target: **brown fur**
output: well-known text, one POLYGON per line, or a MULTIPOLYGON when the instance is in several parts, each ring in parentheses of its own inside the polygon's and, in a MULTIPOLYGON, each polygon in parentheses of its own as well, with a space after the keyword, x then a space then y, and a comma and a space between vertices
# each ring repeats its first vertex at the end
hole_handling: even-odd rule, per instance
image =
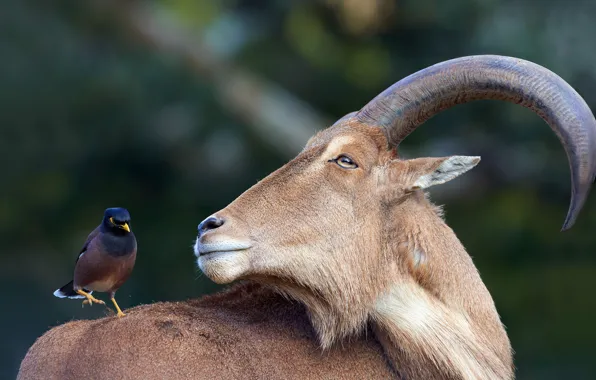
POLYGON ((444 222, 441 214, 415 185, 416 179, 437 169, 446 158, 399 160, 394 150, 387 150, 387 140, 381 131, 347 119, 313 137, 300 155, 241 195, 227 207, 215 214, 226 223, 203 234, 197 241, 197 252, 202 244, 216 244, 228 241, 250 243, 250 247, 225 256, 199 256, 199 264, 208 277, 221 284, 244 279, 264 283, 299 303, 292 303, 266 292, 241 287, 235 291, 189 303, 149 305, 130 310, 130 315, 120 320, 111 318, 90 322, 75 322, 54 328, 39 339, 24 359, 18 379, 60 378, 135 379, 158 378, 386 378, 399 375, 406 379, 509 379, 513 377, 511 347, 492 300, 471 259, 451 229, 444 222), (353 170, 343 169, 332 160, 342 154, 348 154, 359 166, 353 170))
POLYGON ((240 274, 215 266, 202 268, 208 276, 218 282, 225 283, 241 278, 252 279, 273 285, 282 292, 305 304, 322 347, 327 348, 362 330, 372 320, 376 333, 395 369, 410 379, 509 378, 513 377, 511 347, 492 300, 471 259, 453 232, 444 222, 440 210, 429 202, 424 193, 413 186, 417 178, 436 169, 446 158, 424 158, 405 161, 397 159, 395 151, 386 150, 387 142, 381 130, 361 125, 349 119, 315 135, 296 158, 263 180, 215 215, 227 221, 223 226, 202 236, 201 243, 211 243, 227 239, 250 241, 253 246, 243 254, 243 261, 227 267, 241 266, 240 274), (420 338, 407 328, 410 315, 402 308, 399 315, 388 316, 379 311, 379 302, 387 294, 414 294, 422 307, 439 319, 428 318, 427 332, 420 338), (346 153, 359 164, 358 170, 344 170, 328 160, 346 153))
POLYGON ((129 309, 125 318, 109 317, 92 321, 73 321, 50 330, 34 344, 22 363, 18 379, 60 380, 77 379, 162 380, 191 379, 386 379, 393 376, 382 355, 382 349, 369 332, 353 339, 347 344, 322 352, 316 344, 316 337, 303 307, 257 285, 245 283, 219 294, 188 302, 158 303, 129 309))

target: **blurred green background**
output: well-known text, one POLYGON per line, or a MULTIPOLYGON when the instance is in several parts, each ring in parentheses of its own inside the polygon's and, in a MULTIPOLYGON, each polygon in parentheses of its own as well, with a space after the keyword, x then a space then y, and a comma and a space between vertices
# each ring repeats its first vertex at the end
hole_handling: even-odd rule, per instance
MULTIPOLYGON (((537 0, 405 0, 283 0, 59 1, 11 0, 0 2, 0 234, 0 329, 0 378, 13 378, 28 347, 48 328, 75 318, 95 318, 107 314, 103 307, 81 308, 79 301, 56 299, 51 292, 71 279, 75 258, 88 233, 100 222, 104 208, 122 205, 130 210, 140 250, 133 276, 120 290, 117 298, 123 309, 147 302, 190 299, 218 289, 197 270, 191 248, 198 223, 295 155, 314 131, 361 107, 389 85, 416 70, 458 56, 485 53, 511 55, 537 62, 564 77, 596 110, 596 48, 595 1, 537 0)), ((540 118, 520 106, 486 101, 456 107, 435 117, 402 144, 405 157, 458 154, 482 155, 481 165, 460 179, 433 190, 433 200, 446 205, 446 217, 474 259, 495 300, 514 346, 519 379, 596 378, 596 253, 596 196, 592 196, 573 230, 559 234, 568 204, 570 187, 568 165, 556 138, 540 118)))

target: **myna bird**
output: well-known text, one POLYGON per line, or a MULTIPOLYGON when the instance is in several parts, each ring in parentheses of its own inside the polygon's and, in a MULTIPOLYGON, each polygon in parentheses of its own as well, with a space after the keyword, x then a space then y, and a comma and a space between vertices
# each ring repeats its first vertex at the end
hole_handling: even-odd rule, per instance
POLYGON ((102 223, 93 231, 89 235, 77 258, 74 271, 74 279, 70 282, 54 292, 55 296, 60 298, 85 299, 82 305, 95 303, 106 304, 92 296, 93 291, 102 292, 107 292, 118 313, 118 317, 124 316, 114 297, 116 292, 130 276, 135 263, 137 247, 136 239, 130 228, 130 214, 125 208, 107 208, 104 213, 102 223))

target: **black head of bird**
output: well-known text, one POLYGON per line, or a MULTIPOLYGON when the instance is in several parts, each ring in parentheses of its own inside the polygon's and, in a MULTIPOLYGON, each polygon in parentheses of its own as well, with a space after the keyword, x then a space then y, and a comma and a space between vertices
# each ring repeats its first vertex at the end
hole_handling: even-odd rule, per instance
POLYGON ((124 235, 131 232, 130 225, 131 219, 128 210, 121 208, 109 208, 105 210, 103 219, 101 227, 104 232, 110 232, 117 235, 124 235))
POLYGON ((90 233, 77 258, 75 266, 73 280, 54 292, 55 296, 61 298, 75 298, 80 299, 85 298, 82 304, 105 303, 92 296, 93 291, 102 292, 107 292, 117 311, 119 317, 125 315, 119 307, 114 297, 116 292, 129 277, 135 264, 137 247, 136 239, 130 227, 131 219, 129 212, 123 208, 109 208, 105 210, 102 222, 95 230, 90 233))

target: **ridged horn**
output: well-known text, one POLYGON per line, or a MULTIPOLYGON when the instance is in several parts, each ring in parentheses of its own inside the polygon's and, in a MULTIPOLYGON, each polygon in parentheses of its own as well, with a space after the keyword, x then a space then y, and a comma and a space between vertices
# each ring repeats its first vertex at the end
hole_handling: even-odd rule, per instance
POLYGON ((516 58, 490 55, 464 57, 446 61, 419 71, 399 81, 380 94, 359 111, 354 117, 362 123, 382 128, 390 144, 396 146, 420 125, 436 114, 457 104, 484 99, 497 99, 519 104, 532 110, 548 123, 563 145, 567 155, 571 171, 571 202, 562 230, 567 230, 573 225, 588 195, 596 173, 596 121, 589 107, 580 95, 564 80, 549 70, 532 62, 516 58))

